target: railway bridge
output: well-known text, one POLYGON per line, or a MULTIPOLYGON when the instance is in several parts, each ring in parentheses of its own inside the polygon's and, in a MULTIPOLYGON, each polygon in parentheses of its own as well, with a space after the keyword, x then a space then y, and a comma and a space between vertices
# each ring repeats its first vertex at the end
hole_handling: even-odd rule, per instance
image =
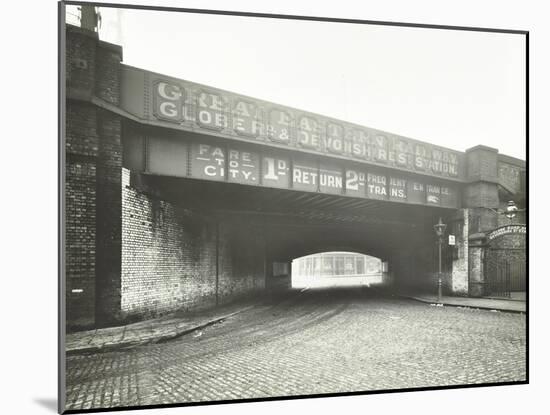
POLYGON ((461 152, 360 125, 125 65, 121 47, 98 40, 97 33, 66 25, 67 54, 65 58, 67 78, 64 103, 64 232, 67 320, 69 328, 106 326, 176 311, 210 307, 244 296, 289 288, 289 264, 294 258, 335 249, 374 255, 386 262, 396 290, 434 290, 436 236, 433 227, 440 217, 448 225, 443 248, 444 291, 450 295, 487 296, 503 271, 518 268, 500 266, 512 251, 517 264, 525 263, 525 213, 520 213, 511 221, 498 213, 512 200, 522 209, 526 202, 525 162, 482 145, 461 152))

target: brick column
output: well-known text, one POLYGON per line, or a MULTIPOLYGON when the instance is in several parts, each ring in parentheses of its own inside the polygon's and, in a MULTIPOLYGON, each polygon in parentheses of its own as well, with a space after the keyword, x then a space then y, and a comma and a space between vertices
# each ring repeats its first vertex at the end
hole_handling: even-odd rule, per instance
POLYGON ((89 327, 106 323, 105 311, 110 312, 116 310, 120 284, 121 152, 121 122, 118 117, 99 108, 91 102, 94 96, 115 105, 119 104, 119 64, 122 58, 121 47, 99 41, 97 33, 67 24, 66 37, 66 127, 65 148, 66 152, 65 183, 66 276, 67 324, 70 328, 89 327))
POLYGON ((450 286, 452 294, 457 295, 468 295, 469 285, 469 242, 468 238, 469 222, 469 209, 459 209, 455 218, 455 224, 457 222, 455 238, 455 246, 452 248, 455 252, 453 256, 452 265, 450 286))
POLYGON ((65 235, 66 315, 66 322, 69 329, 94 326, 95 322, 96 222, 96 181, 98 142, 95 108, 83 98, 91 96, 95 80, 95 56, 97 35, 71 26, 67 26, 66 53, 66 88, 67 92, 65 149, 66 160, 64 168, 65 178, 65 235))
MULTIPOLYGON (((120 117, 108 111, 98 109, 98 128, 99 140, 97 174, 97 238, 96 307, 96 325, 109 325, 121 319, 121 259, 122 249, 121 245, 122 225, 122 122, 120 117)), ((105 101, 118 106, 120 101, 120 63, 122 59, 122 52, 119 46, 98 41, 96 53, 96 79, 94 91, 94 95, 105 101)))
POLYGON ((121 123, 120 118, 106 111, 98 110, 98 122, 99 144, 96 187, 97 201, 96 213, 97 217, 96 228, 97 235, 96 294, 96 326, 109 325, 120 319, 121 303, 121 257, 122 249, 121 244, 122 222, 122 164, 121 123))
POLYGON ((484 232, 497 226, 498 217, 488 208, 497 209, 499 205, 498 182, 498 149, 482 146, 477 146, 466 151, 467 179, 468 183, 464 189, 463 206, 468 209, 468 271, 469 277, 468 292, 469 296, 482 296, 486 294, 485 286, 484 255, 485 255, 484 232))
POLYGON ((484 259, 485 253, 484 234, 475 234, 469 236, 468 265, 469 280, 468 293, 470 297, 480 297, 484 295, 486 291, 485 287, 486 283, 485 278, 485 263, 484 259))

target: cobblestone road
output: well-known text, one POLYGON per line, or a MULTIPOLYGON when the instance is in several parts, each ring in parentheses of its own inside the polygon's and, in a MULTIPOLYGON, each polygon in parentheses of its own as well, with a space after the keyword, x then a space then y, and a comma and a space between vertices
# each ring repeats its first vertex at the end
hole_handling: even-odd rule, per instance
POLYGON ((495 382, 522 381, 526 378, 525 315, 448 307, 438 307, 399 298, 382 298, 366 290, 309 290, 282 303, 263 304, 206 329, 166 343, 148 345, 129 350, 89 355, 69 355, 67 363, 67 409, 103 408, 132 405, 144 405, 357 391, 495 382))

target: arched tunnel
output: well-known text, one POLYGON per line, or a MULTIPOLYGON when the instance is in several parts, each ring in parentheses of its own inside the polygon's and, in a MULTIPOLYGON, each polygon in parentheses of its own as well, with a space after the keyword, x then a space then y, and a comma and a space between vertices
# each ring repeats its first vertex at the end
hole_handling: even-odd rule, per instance
POLYGON ((439 217, 451 218, 455 209, 448 209, 375 200, 361 200, 334 195, 299 192, 288 190, 256 187, 143 174, 133 174, 133 185, 145 192, 153 192, 162 199, 184 207, 192 214, 230 229, 232 249, 242 255, 245 251, 256 252, 252 255, 263 255, 265 280, 265 289, 282 290, 291 288, 290 265, 293 259, 319 252, 340 251, 355 252, 379 258, 387 264, 392 283, 391 289, 399 291, 411 291, 430 290, 434 283, 434 248, 436 239, 433 228, 439 217), (286 263, 286 273, 276 270, 286 263), (254 235, 254 242, 249 241, 254 235))

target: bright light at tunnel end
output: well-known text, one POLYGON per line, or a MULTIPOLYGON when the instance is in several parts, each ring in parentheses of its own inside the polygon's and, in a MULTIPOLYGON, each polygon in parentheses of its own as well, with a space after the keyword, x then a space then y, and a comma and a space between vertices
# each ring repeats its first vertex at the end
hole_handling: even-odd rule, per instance
POLYGON ((294 289, 340 287, 368 287, 383 286, 389 284, 389 277, 387 263, 376 257, 352 252, 334 251, 317 253, 297 258, 292 261, 291 274, 291 287, 294 289))

